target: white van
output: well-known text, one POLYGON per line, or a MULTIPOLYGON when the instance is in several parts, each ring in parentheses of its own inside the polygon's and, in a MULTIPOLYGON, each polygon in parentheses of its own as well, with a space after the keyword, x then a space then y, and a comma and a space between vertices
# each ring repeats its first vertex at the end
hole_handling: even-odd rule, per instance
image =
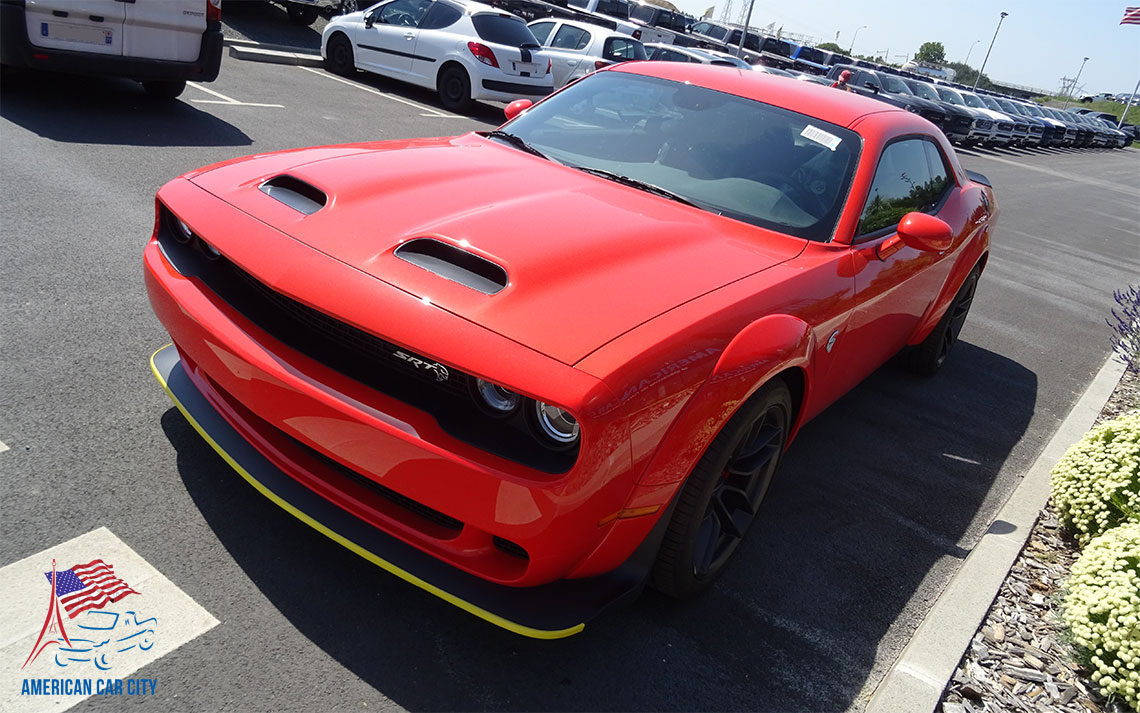
POLYGON ((206 82, 216 79, 220 67, 222 47, 221 0, 0 0, 0 65, 78 74, 119 76, 139 80, 149 94, 164 97, 176 97, 183 91, 187 80, 206 82))

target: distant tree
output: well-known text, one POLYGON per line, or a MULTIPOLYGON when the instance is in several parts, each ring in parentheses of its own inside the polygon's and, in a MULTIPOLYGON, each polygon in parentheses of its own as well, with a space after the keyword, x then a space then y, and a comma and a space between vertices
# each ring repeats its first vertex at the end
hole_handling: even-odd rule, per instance
MULTIPOLYGON (((959 83, 973 86, 975 79, 978 78, 978 71, 968 65, 958 62, 945 63, 945 67, 955 70, 956 74, 955 80, 959 83)), ((995 87, 987 75, 982 74, 978 82, 977 87, 984 89, 991 89, 995 87)))
POLYGON ((817 49, 830 52, 842 54, 846 54, 846 51, 837 44, 833 42, 826 42, 816 46, 817 49))
POLYGON ((945 61, 945 48, 941 42, 925 42, 920 47, 915 55, 915 60, 927 62, 942 65, 945 61))

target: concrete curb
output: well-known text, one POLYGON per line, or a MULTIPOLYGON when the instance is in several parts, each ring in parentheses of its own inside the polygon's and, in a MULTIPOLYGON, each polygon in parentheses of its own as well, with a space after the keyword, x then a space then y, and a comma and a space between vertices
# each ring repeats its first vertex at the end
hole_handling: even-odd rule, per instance
POLYGON ((276 49, 270 49, 263 45, 251 46, 232 44, 229 48, 229 55, 236 59, 259 62, 288 65, 312 67, 323 67, 323 62, 320 55, 306 52, 298 52, 293 49, 282 50, 276 49))
POLYGON ((1093 424, 1124 372, 1124 366, 1111 357, 1101 368, 977 544, 927 614, 891 669, 877 687, 866 708, 866 713, 931 713, 937 705, 962 656, 993 602, 1002 584, 1025 544, 1040 510, 1048 501, 1050 471, 1071 444, 1080 439, 1093 424))

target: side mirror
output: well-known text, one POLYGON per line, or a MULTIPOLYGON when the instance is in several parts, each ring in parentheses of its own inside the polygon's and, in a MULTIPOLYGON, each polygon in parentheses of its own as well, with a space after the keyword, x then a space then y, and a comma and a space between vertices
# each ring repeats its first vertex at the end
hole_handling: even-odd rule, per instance
POLYGON ((534 104, 530 99, 519 99, 508 104, 504 109, 504 113, 508 121, 513 119, 528 109, 534 104))
POLYGON ((370 29, 374 25, 375 19, 375 15, 372 11, 364 15, 364 25, 366 29, 370 29))
POLYGON ((874 84, 875 83, 869 80, 864 82, 864 86, 872 91, 877 94, 879 90, 878 86, 874 84))
POLYGON ((940 252, 950 248, 952 241, 952 234, 950 226, 939 218, 920 212, 912 212, 905 215, 898 225, 897 234, 904 244, 919 250, 935 252, 940 252))

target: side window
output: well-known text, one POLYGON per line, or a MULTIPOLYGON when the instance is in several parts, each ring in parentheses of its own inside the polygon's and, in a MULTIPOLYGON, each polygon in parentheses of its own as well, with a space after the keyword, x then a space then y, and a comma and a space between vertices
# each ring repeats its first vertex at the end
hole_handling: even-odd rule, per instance
POLYGON ((654 59, 666 61, 679 62, 689 62, 693 61, 689 56, 672 50, 659 49, 655 54, 654 59))
POLYGON ((548 41, 550 34, 556 23, 552 22, 537 22, 528 26, 540 45, 547 46, 548 41))
POLYGON ((948 181, 944 168, 936 175, 932 175, 926 140, 919 139, 905 139, 888 145, 882 153, 860 221, 857 234, 863 236, 896 225, 905 214, 913 211, 928 212, 937 205, 945 191, 948 181))
POLYGON ((943 194, 951 182, 944 158, 937 146, 932 141, 924 141, 923 143, 926 150, 931 176, 932 188, 937 190, 937 199, 935 199, 935 206, 941 199, 943 194))
POLYGON ((430 0, 394 0, 381 8, 376 21, 382 24, 416 27, 420 23, 431 4, 430 0))
POLYGON ((882 89, 881 84, 875 76, 867 72, 859 72, 858 86, 862 87, 866 87, 868 82, 873 87, 880 90, 882 89))
POLYGON ((553 48, 575 50, 581 50, 590 42, 590 34, 582 29, 568 25, 563 25, 555 34, 549 46, 553 48))
POLYGON ((458 9, 443 2, 436 2, 433 3, 420 24, 420 29, 442 29, 450 26, 457 22, 462 16, 462 12, 458 9))
POLYGON ((603 58, 609 60, 628 60, 647 59, 644 50, 640 43, 631 38, 615 37, 610 37, 605 40, 603 53, 603 58))
POLYGON ((692 30, 693 33, 707 34, 709 23, 703 22, 698 22, 693 25, 692 30))
POLYGON ((618 0, 599 0, 597 8, 598 13, 614 17, 623 18, 628 18, 628 5, 618 0))

